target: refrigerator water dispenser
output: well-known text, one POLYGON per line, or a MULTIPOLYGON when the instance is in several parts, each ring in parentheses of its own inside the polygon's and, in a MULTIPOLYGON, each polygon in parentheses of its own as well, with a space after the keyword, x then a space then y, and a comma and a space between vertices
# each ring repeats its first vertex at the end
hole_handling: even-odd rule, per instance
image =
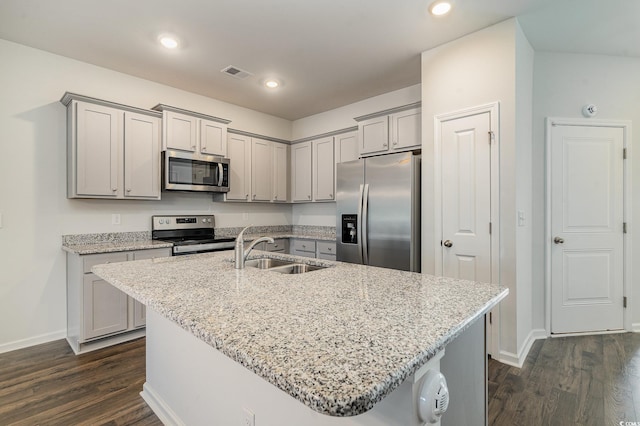
POLYGON ((358 244, 357 235, 357 215, 353 214, 342 214, 342 243, 347 244, 358 244))

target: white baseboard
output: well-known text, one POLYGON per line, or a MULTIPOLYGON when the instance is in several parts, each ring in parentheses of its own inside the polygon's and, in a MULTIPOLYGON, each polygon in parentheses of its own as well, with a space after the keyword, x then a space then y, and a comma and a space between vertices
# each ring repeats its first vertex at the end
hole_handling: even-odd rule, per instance
POLYGON ((66 336, 66 329, 65 329, 54 332, 40 335, 16 341, 3 344, 0 345, 0 353, 10 352, 11 351, 21 349, 40 344, 46 343, 57 340, 64 339, 66 336))
POLYGON ((636 333, 640 332, 640 323, 632 323, 631 331, 636 333))
POLYGON ((143 390, 140 394, 147 404, 164 425, 173 426, 186 426, 174 412, 169 408, 161 397, 145 382, 143 386, 143 390))
POLYGON ((534 342, 540 339, 546 339, 548 336, 544 329, 533 329, 526 338, 517 355, 511 352, 500 350, 499 357, 497 360, 505 364, 513 366, 521 369, 534 342))

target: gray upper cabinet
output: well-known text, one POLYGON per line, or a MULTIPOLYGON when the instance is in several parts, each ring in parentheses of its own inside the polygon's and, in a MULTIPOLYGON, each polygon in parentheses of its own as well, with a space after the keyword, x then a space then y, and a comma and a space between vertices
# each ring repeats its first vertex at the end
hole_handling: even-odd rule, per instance
POLYGON ((356 118, 358 122, 358 144, 360 156, 377 155, 391 152, 421 149, 421 109, 418 103, 356 118))
POLYGON ((285 144, 274 142, 272 145, 272 156, 273 160, 272 165, 272 196, 271 200, 274 202, 287 202, 289 199, 288 193, 289 185, 289 146, 285 144))
POLYGON ((153 112, 68 93, 63 96, 61 101, 67 108, 68 198, 151 199, 160 199, 160 114, 153 112))
POLYGON ((257 138, 252 138, 251 145, 251 183, 252 201, 270 201, 272 196, 272 147, 269 141, 257 138))
POLYGON ((312 144, 309 140, 308 142, 299 143, 292 145, 291 150, 291 198, 293 202, 308 202, 312 201, 312 172, 311 168, 312 154, 312 144))
POLYGON ((230 161, 229 176, 230 191, 224 194, 224 201, 249 201, 251 189, 251 137, 229 133, 227 149, 230 161))
POLYGON ((152 110, 161 111, 163 115, 163 150, 172 149, 207 155, 227 157, 227 131, 229 120, 211 116, 166 105, 160 104, 155 106, 152 110))
POLYGON ((313 201, 334 201, 335 184, 334 180, 335 176, 334 169, 335 164, 334 155, 334 137, 328 137, 312 141, 312 174, 313 196, 313 201))

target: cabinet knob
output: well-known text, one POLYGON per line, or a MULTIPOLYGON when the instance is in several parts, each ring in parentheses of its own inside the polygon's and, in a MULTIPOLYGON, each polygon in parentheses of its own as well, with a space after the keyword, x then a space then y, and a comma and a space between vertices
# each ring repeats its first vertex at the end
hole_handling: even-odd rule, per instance
POLYGON ((112 188, 112 191, 115 192, 117 191, 117 188, 112 188))
POLYGON ((247 199, 249 199, 249 194, 246 194, 245 199, 249 200, 247 199))
POLYGON ((332 248, 330 247, 328 247, 328 251, 332 251, 332 248))
POLYGON ((130 188, 129 188, 125 191, 130 192, 133 190, 130 188))
POLYGON ((191 147, 194 151, 196 149, 196 145, 192 145, 191 147))
POLYGON ((387 148, 388 147, 388 143, 384 143, 383 146, 383 148, 387 148))
POLYGON ((274 197, 274 200, 277 200, 278 198, 278 197, 276 194, 274 197))
POLYGON ((206 149, 207 151, 206 146, 204 146, 200 149, 203 151, 206 151, 206 149))
POLYGON ((278 244, 273 244, 275 245, 272 247, 277 248, 279 247, 278 244))
POLYGON ((308 195, 308 199, 311 199, 311 195, 308 195))
POLYGON ((393 145, 393 146, 397 146, 398 144, 398 142, 394 142, 393 145))
POLYGON ((254 201, 256 198, 256 194, 253 194, 253 197, 252 197, 254 201))
POLYGON ((331 192, 329 195, 329 198, 333 198, 333 194, 331 192))

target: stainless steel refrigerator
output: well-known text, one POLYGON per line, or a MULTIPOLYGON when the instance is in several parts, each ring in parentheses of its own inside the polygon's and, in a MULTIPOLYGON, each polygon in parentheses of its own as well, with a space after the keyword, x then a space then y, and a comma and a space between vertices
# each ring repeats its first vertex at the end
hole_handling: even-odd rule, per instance
POLYGON ((337 164, 337 217, 336 230, 337 260, 342 261, 409 271, 420 272, 420 180, 421 156, 408 152, 378 156, 344 163, 337 164))

